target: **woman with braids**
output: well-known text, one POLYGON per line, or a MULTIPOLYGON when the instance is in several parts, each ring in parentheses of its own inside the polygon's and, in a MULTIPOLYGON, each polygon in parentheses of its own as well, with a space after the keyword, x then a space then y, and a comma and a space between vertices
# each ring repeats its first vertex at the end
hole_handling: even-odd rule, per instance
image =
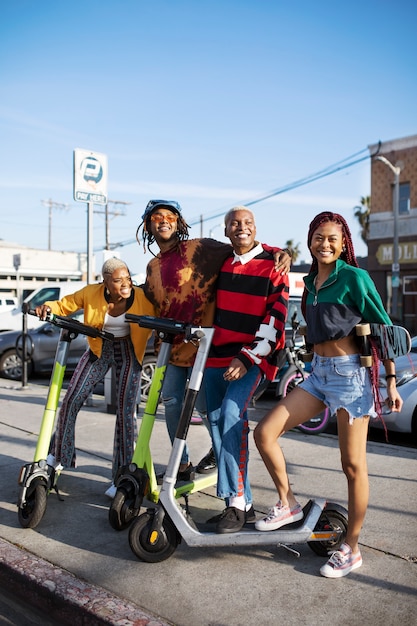
MULTIPOLYGON (((257 530, 274 530, 303 518, 303 512, 290 487, 284 456, 277 440, 281 435, 316 415, 327 406, 337 415, 338 435, 342 467, 348 482, 348 526, 345 541, 320 570, 323 577, 338 578, 363 565, 358 543, 359 535, 367 509, 369 492, 366 452, 369 418, 379 416, 381 407, 378 401, 377 376, 378 362, 370 371, 360 365, 360 356, 355 334, 355 326, 362 321, 387 324, 391 324, 375 286, 368 273, 358 267, 353 248, 350 231, 343 217, 335 213, 322 212, 311 222, 308 235, 308 244, 313 260, 310 272, 306 277, 302 308, 307 324, 307 342, 313 346, 312 374, 274 407, 256 427, 254 434, 256 444, 277 489, 279 500, 270 510, 267 516, 256 523, 257 530)), ((394 361, 384 361, 387 377, 388 402, 392 411, 400 411, 403 403, 396 388, 394 361)))
MULTIPOLYGON (((159 253, 148 263, 146 281, 144 287, 145 294, 155 307, 156 315, 202 326, 211 326, 214 318, 217 277, 225 259, 232 254, 232 246, 209 238, 189 239, 188 226, 181 213, 181 207, 177 202, 165 200, 149 200, 136 233, 136 237, 139 243, 139 232, 142 227, 142 240, 145 252, 154 243, 159 247, 159 253)), ((167 368, 162 392, 167 428, 172 443, 179 420, 187 381, 195 358, 196 348, 192 343, 184 343, 179 337, 173 344, 170 362, 167 368)), ((276 270, 285 274, 290 270, 291 256, 278 248, 267 248, 275 252, 276 270)), ((178 480, 189 480, 194 469, 190 461, 188 449, 186 445, 178 472, 178 480)), ((211 449, 196 467, 197 471, 203 473, 214 470, 217 466, 211 449)), ((205 413, 205 407, 199 404, 204 401, 204 394, 199 394, 196 408, 205 413)))

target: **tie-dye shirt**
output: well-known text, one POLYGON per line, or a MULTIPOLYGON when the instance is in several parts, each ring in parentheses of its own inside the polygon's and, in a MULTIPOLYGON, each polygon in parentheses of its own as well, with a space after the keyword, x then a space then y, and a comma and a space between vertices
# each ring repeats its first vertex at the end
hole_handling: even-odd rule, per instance
MULTIPOLYGON (((224 261, 232 252, 231 245, 207 238, 193 239, 180 242, 168 251, 159 253, 147 266, 147 275, 144 290, 147 297, 155 307, 157 316, 195 324, 197 326, 212 326, 214 317, 216 288, 217 278, 224 261)), ((174 342, 170 360, 175 365, 187 367, 193 364, 196 351, 195 347, 190 343, 183 343, 179 336, 174 342)))

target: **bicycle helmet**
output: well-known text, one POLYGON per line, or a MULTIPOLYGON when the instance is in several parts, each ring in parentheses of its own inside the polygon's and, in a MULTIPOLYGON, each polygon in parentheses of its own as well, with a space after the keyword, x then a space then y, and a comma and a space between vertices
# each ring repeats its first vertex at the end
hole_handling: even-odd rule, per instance
POLYGON ((181 214, 181 207, 176 201, 160 200, 150 200, 148 203, 142 216, 142 222, 138 227, 136 233, 136 239, 140 244, 139 237, 139 232, 142 227, 142 238, 144 251, 145 253, 147 248, 155 257, 155 254, 150 249, 151 244, 156 240, 150 229, 150 217, 155 210, 159 207, 164 207, 175 213, 178 217, 178 221, 176 235, 179 241, 187 240, 189 235, 188 230, 189 226, 185 221, 181 214))
POLYGON ((145 222, 148 216, 154 212, 158 207, 164 207, 168 209, 179 216, 181 216, 181 208, 178 202, 174 201, 164 200, 150 200, 148 203, 142 216, 142 221, 145 222))

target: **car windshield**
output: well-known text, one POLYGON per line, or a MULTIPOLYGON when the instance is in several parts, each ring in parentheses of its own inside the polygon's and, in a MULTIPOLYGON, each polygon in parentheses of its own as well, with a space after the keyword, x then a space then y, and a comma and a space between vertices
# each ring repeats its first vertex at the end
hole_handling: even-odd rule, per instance
POLYGON ((28 303, 30 309, 33 309, 47 301, 58 300, 60 291, 58 287, 51 287, 47 289, 44 289, 33 297, 28 303))
POLYGON ((286 331, 291 329, 291 321, 293 318, 295 312, 297 317, 295 319, 299 321, 301 325, 305 325, 305 321, 301 311, 301 298, 295 298, 290 296, 288 304, 288 312, 286 324, 286 331))

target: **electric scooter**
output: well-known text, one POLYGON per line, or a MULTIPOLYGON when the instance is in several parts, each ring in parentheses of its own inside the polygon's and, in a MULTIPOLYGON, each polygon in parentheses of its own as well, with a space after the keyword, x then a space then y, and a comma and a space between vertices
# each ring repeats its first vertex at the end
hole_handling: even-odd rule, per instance
MULTIPOLYGON (((18 518, 22 528, 35 528, 40 522, 46 510, 47 496, 53 488, 58 493, 56 484, 59 474, 54 468, 48 465, 46 460, 48 453, 57 411, 71 343, 80 333, 90 337, 100 337, 104 340, 113 340, 114 336, 108 332, 94 328, 69 317, 60 316, 49 313, 46 320, 61 329, 55 356, 54 364, 38 439, 33 461, 22 466, 19 476, 18 483, 20 487, 18 502, 18 518)), ((29 314, 36 315, 35 310, 29 310, 29 314)))
MULTIPOLYGON (((161 341, 156 364, 143 415, 132 460, 129 464, 119 468, 115 478, 116 494, 109 508, 109 524, 116 530, 125 530, 139 514, 144 498, 150 502, 157 503, 159 499, 160 486, 156 477, 150 446, 150 442, 166 370, 170 357, 174 338, 181 335, 184 342, 200 342, 204 337, 204 333, 211 329, 203 329, 167 318, 158 318, 151 316, 142 316, 127 313, 125 317, 127 322, 136 323, 145 328, 153 329, 161 341)), ((188 482, 176 482, 173 492, 176 499, 183 497, 187 500, 189 495, 216 484, 217 478, 217 472, 196 477, 188 482)), ((197 395, 201 385, 202 379, 202 373, 198 380, 193 396, 192 413, 197 395)))
POLYGON ((129 529, 129 545, 135 555, 145 562, 153 563, 165 560, 173 554, 182 539, 191 547, 255 546, 266 545, 279 545, 297 554, 290 546, 294 544, 307 544, 318 555, 327 556, 339 548, 345 538, 347 529, 347 510, 341 506, 322 499, 310 500, 303 509, 304 515, 303 519, 271 532, 259 531, 245 527, 239 532, 231 534, 218 534, 214 532, 206 532, 205 525, 192 519, 188 506, 185 511, 178 504, 175 491, 176 478, 190 423, 195 401, 203 374, 214 330, 210 328, 200 328, 198 335, 199 346, 185 398, 179 423, 157 503, 133 520, 129 529))

